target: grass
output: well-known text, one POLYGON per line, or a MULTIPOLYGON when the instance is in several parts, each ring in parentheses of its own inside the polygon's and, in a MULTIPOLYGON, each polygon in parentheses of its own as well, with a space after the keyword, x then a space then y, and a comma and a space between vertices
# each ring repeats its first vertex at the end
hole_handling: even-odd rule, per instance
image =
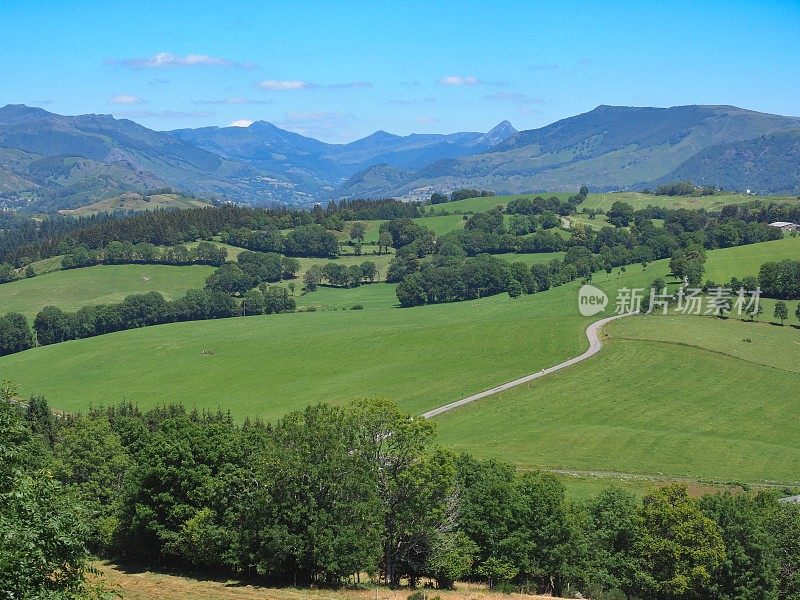
POLYGON ((214 271, 214 267, 198 265, 187 266, 137 265, 101 265, 78 269, 58 271, 28 279, 24 279, 0 285, 0 314, 19 311, 31 320, 42 307, 49 305, 55 305, 64 310, 75 311, 83 306, 119 302, 128 294, 158 291, 168 299, 180 298, 189 288, 202 288, 206 277, 214 271))
POLYGON ((295 298, 299 310, 307 310, 311 308, 318 310, 349 310, 355 305, 360 305, 365 310, 380 308, 389 308, 399 305, 395 292, 396 284, 376 283, 362 286, 356 289, 347 289, 324 286, 320 286, 315 292, 310 292, 302 295, 298 293, 295 298))
POLYGON ((521 262, 529 266, 535 264, 546 263, 555 259, 562 260, 566 252, 551 252, 549 253, 511 253, 496 255, 497 257, 510 262, 521 262))
POLYGON ((441 236, 455 230, 462 229, 465 223, 464 217, 458 213, 453 215, 420 217, 413 221, 432 230, 437 236, 441 236))
POLYGON ((765 262, 786 259, 800 260, 800 237, 786 237, 779 240, 730 248, 726 249, 722 252, 712 252, 707 255, 705 278, 719 283, 728 282, 733 277, 741 278, 748 275, 757 275, 760 267, 765 262))
POLYGON ((79 217, 105 213, 167 209, 184 209, 211 206, 206 202, 193 198, 184 197, 178 194, 158 194, 145 196, 135 193, 123 193, 125 194, 74 209, 58 211, 63 215, 79 217))
POLYGON ((719 481, 797 481, 800 464, 800 421, 785 418, 794 412, 795 396, 791 391, 800 389, 800 332, 793 328, 706 317, 649 317, 629 318, 607 326, 607 346, 600 354, 567 370, 441 416, 440 441, 451 449, 468 451, 480 457, 503 458, 528 468, 601 471, 682 476, 719 481))
MULTIPOLYGON (((505 294, 470 302, 398 309, 392 284, 371 284, 352 289, 326 288, 297 298, 299 306, 319 308, 311 312, 163 325, 63 343, 0 358, 0 376, 19 383, 22 394, 43 393, 55 408, 71 411, 130 399, 144 408, 177 401, 191 407, 226 408, 236 417, 274 418, 313 402, 345 402, 355 397, 386 396, 407 410, 418 413, 562 361, 586 349, 585 326, 600 316, 584 318, 575 311, 576 283, 512 300, 505 294), (366 310, 345 310, 361 303, 366 310)), ((598 356, 562 372, 440 417, 442 443, 450 448, 513 461, 522 467, 582 471, 564 475, 570 493, 585 496, 604 482, 583 470, 615 471, 717 480, 794 481, 800 468, 800 424, 791 419, 795 389, 800 389, 800 332, 794 327, 686 316, 629 318, 610 326, 611 341, 598 356)), ((668 261, 656 261, 643 272, 639 266, 595 274, 593 284, 609 293, 611 311, 618 287, 645 287, 654 277, 666 275, 668 261)), ((786 240, 765 243, 757 252, 767 258, 785 251, 786 240)), ((709 265, 726 263, 736 248, 709 252, 709 265)), ((547 260, 551 255, 510 255, 505 259, 547 260)), ((637 478, 630 487, 643 490, 654 483, 637 478)), ((29 280, 35 282, 79 272, 67 271, 29 280)), ((0 285, 1 292, 24 282, 0 285)))
MULTIPOLYGON (((66 410, 84 410, 92 405, 114 403, 126 398, 145 407, 167 402, 181 402, 189 406, 230 409, 234 417, 257 416, 271 419, 314 402, 343 402, 359 396, 387 396, 409 411, 419 412, 549 365, 580 352, 585 344, 582 331, 587 320, 565 306, 575 293, 575 285, 511 301, 506 294, 471 302, 404 309, 374 306, 372 310, 300 313, 163 325, 62 343, 0 358, 0 373, 20 384, 23 394, 42 393, 54 407, 66 410), (214 356, 201 355, 204 350, 214 351, 214 356)), ((385 286, 364 286, 351 290, 322 290, 319 295, 338 296, 339 305, 368 304, 360 295, 374 291, 376 305, 391 299, 385 286)))
POLYGON ((598 208, 608 211, 616 200, 629 203, 636 209, 644 208, 650 205, 660 207, 675 209, 681 208, 694 209, 704 208, 708 210, 717 210, 725 205, 746 203, 758 200, 765 202, 787 202, 795 204, 800 200, 794 196, 756 196, 734 193, 722 193, 712 196, 695 197, 685 196, 660 196, 635 192, 614 192, 610 193, 591 193, 578 208, 598 208))
MULTIPOLYGON (((203 576, 196 577, 154 572, 142 569, 128 568, 103 561, 94 565, 100 573, 98 578, 103 580, 109 587, 119 589, 126 600, 183 600, 187 598, 201 598, 205 600, 254 600, 258 599, 281 600, 406 600, 411 592, 403 588, 392 590, 388 588, 364 585, 360 588, 335 590, 326 589, 271 588, 234 581, 217 580, 203 576)), ((469 583, 458 583, 455 590, 428 590, 428 597, 438 596, 445 600, 506 600, 510 598, 522 600, 546 600, 550 597, 492 592, 484 585, 469 583)))
POLYGON ((36 275, 44 274, 59 270, 62 268, 62 255, 57 255, 57 256, 46 258, 29 264, 34 268, 36 275))
MULTIPOLYGON (((760 200, 764 202, 786 202, 795 204, 800 202, 800 198, 793 196, 756 196, 734 193, 723 193, 712 196, 698 197, 659 196, 634 192, 611 192, 609 193, 590 193, 587 199, 577 208, 600 208, 607 212, 615 201, 623 201, 629 203, 636 209, 644 208, 650 205, 675 209, 679 208, 716 210, 727 204, 740 204, 760 200)), ((459 214, 466 212, 483 212, 491 209, 498 205, 505 205, 514 198, 541 196, 547 198, 555 196, 564 201, 573 193, 560 193, 542 192, 542 193, 466 199, 429 206, 427 210, 446 211, 459 214)))
MULTIPOLYGON (((235 262, 237 257, 241 252, 246 251, 246 249, 238 246, 234 246, 217 240, 213 240, 209 242, 219 248, 224 248, 227 252, 226 260, 229 262, 235 262)), ((185 244, 187 248, 192 249, 196 248, 202 241, 195 241, 185 244)))

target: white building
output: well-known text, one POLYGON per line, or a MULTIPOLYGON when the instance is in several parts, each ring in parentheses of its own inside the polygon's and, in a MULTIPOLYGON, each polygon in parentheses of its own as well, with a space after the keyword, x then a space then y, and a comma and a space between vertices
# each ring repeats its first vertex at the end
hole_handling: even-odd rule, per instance
POLYGON ((769 224, 771 226, 776 227, 784 231, 792 232, 793 231, 800 231, 800 225, 796 224, 797 223, 789 222, 777 221, 769 224))

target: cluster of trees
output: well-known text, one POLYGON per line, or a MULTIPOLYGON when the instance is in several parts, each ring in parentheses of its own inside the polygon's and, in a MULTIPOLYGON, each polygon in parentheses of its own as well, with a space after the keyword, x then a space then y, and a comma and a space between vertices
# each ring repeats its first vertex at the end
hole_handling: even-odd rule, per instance
POLYGON ((16 353, 32 348, 35 344, 35 340, 27 319, 24 315, 12 312, 0 317, 0 356, 16 353))
POLYGON ((567 254, 564 261, 554 260, 546 264, 537 264, 530 267, 520 262, 510 263, 487 254, 464 258, 440 256, 431 261, 416 266, 403 259, 389 268, 393 279, 397 277, 392 269, 399 271, 404 269, 396 293, 401 306, 407 307, 420 305, 468 300, 507 292, 512 298, 545 290, 591 274, 588 266, 582 264, 581 257, 575 254, 567 254))
POLYGON ((296 301, 290 294, 290 290, 281 286, 269 286, 261 283, 258 287, 248 291, 243 295, 241 305, 242 316, 255 316, 265 314, 272 314, 288 312, 293 312, 296 308, 296 301))
POLYGON ((98 596, 85 579, 90 559, 87 543, 90 518, 85 508, 68 486, 53 477, 50 469, 54 460, 50 450, 50 439, 34 430, 33 420, 23 419, 18 408, 9 401, 14 388, 3 382, 0 386, 0 595, 9 598, 73 598, 77 600, 98 596))
POLYGON ((297 227, 289 231, 284 235, 276 228, 261 229, 239 228, 228 230, 222 234, 222 240, 228 243, 255 251, 281 253, 289 256, 308 257, 336 257, 339 253, 339 244, 336 236, 321 225, 312 224, 297 227))
POLYGON ((800 222, 800 204, 765 202, 760 200, 756 200, 751 202, 735 205, 727 205, 722 207, 721 212, 721 218, 736 218, 748 222, 754 222, 769 223, 777 221, 792 222, 800 222))
POLYGON ((269 252, 242 251, 237 257, 237 263, 225 263, 221 265, 210 275, 206 278, 205 289, 222 292, 233 295, 241 295, 261 284, 275 282, 285 279, 293 279, 301 264, 296 259, 269 252))
POLYGON ((239 309, 234 299, 226 293, 213 290, 188 290, 186 296, 169 302, 159 293, 154 291, 142 294, 133 294, 126 297, 122 302, 115 304, 85 306, 75 312, 66 312, 54 306, 47 306, 37 313, 33 323, 38 345, 46 345, 119 331, 172 322, 225 318, 239 315, 239 309))
POLYGON ((4 401, 0 409, 0 494, 0 534, 3 555, 0 588, 12 597, 28 597, 14 592, 70 589, 81 593, 89 549, 105 557, 134 559, 165 567, 185 567, 291 585, 337 585, 358 580, 360 573, 374 573, 392 587, 407 579, 413 587, 425 576, 444 589, 463 579, 485 581, 496 587, 572 597, 689 600, 700 598, 795 598, 800 592, 800 505, 779 503, 775 493, 712 494, 693 499, 683 485, 672 485, 647 493, 642 500, 613 487, 586 501, 569 501, 557 477, 539 472, 517 472, 513 465, 452 454, 435 447, 435 423, 406 414, 386 400, 363 400, 344 406, 316 405, 269 424, 248 420, 237 426, 226 413, 189 413, 177 405, 142 412, 130 404, 54 419, 42 398, 32 398, 25 410, 4 401))
POLYGON ((685 280, 689 284, 693 286, 697 286, 701 283, 705 269, 706 255, 704 249, 700 246, 695 245, 685 249, 677 250, 672 256, 669 263, 670 271, 677 277, 685 280))
POLYGON ((495 192, 486 190, 482 190, 462 188, 455 190, 448 195, 443 193, 435 192, 431 195, 429 202, 431 204, 439 204, 454 201, 480 197, 491 197, 495 196, 495 192))
POLYGON ((567 201, 561 201, 556 195, 546 199, 540 196, 534 198, 524 197, 516 198, 508 202, 505 210, 508 214, 531 215, 537 215, 542 213, 549 212, 564 216, 575 214, 578 205, 585 200, 588 191, 584 194, 579 193, 570 197, 567 201))
MULTIPOLYGON (((421 204, 402 202, 398 200, 344 200, 337 203, 332 201, 326 208, 316 205, 312 211, 283 208, 258 208, 229 205, 173 211, 159 210, 140 213, 130 216, 110 215, 76 218, 67 218, 54 215, 42 221, 30 219, 3 219, 4 226, 0 230, 0 262, 10 263, 19 268, 37 260, 63 254, 68 254, 80 246, 93 250, 104 248, 111 242, 149 243, 158 246, 171 246, 202 239, 209 239, 226 231, 243 228, 257 232, 278 232, 311 225, 324 225, 330 217, 336 217, 337 221, 415 217, 422 215, 421 204)), ((302 256, 335 256, 336 252, 328 237, 323 238, 305 233, 287 240, 289 247, 248 247, 254 250, 282 252, 289 255, 302 256)))
POLYGON ((200 242, 193 249, 183 245, 162 248, 146 242, 136 244, 126 241, 113 241, 103 248, 96 250, 92 250, 83 246, 78 246, 73 249, 62 258, 62 269, 69 269, 80 268, 100 264, 158 264, 177 265, 204 264, 216 266, 223 264, 227 256, 227 250, 207 241, 200 242))
POLYGON ((329 262, 322 266, 313 265, 303 274, 303 282, 304 290, 309 292, 314 291, 325 281, 331 286, 348 288, 357 287, 366 282, 374 283, 379 276, 379 271, 375 262, 365 261, 357 265, 345 265, 333 262, 329 262))
POLYGON ((17 280, 19 276, 16 270, 12 264, 8 263, 0 263, 0 284, 4 283, 8 283, 17 280))
MULTIPOLYGON (((360 199, 349 200, 343 199, 338 202, 332 201, 328 203, 325 213, 329 215, 335 214, 343 221, 368 220, 385 220, 401 218, 415 218, 423 215, 422 203, 416 202, 405 202, 394 199, 366 200, 360 199)), ((321 207, 316 207, 314 211, 320 211, 321 207)))
MULTIPOLYGON (((670 258, 670 267, 677 276, 687 278, 692 285, 700 285, 704 272, 705 250, 779 239, 782 232, 761 222, 748 222, 735 218, 712 218, 705 211, 673 210, 650 208, 636 212, 628 203, 615 202, 607 214, 614 225, 597 230, 576 224, 569 240, 552 230, 538 230, 531 234, 513 235, 522 231, 505 228, 503 211, 496 209, 470 216, 463 230, 451 232, 438 238, 411 220, 385 223, 384 227, 393 233, 393 244, 398 250, 389 267, 386 281, 399 282, 414 276, 397 291, 404 306, 477 297, 478 285, 468 285, 463 282, 477 263, 465 261, 464 257, 514 252, 566 252, 562 272, 552 278, 556 285, 578 278, 591 279, 592 273, 638 263, 645 267, 654 260, 670 258), (653 226, 652 218, 664 219, 664 227, 653 226), (445 285, 440 282, 451 277, 452 283, 445 285), (421 260, 432 254, 435 259, 421 260)), ((515 200, 513 219, 534 219, 534 226, 555 224, 560 201, 555 197, 548 200, 524 198, 515 200)), ((516 293, 516 286, 507 278, 507 286, 486 286, 481 293, 510 291, 516 293)), ((575 198, 586 197, 579 193, 575 198)))
POLYGON ((659 185, 656 191, 656 195, 677 196, 703 196, 714 195, 717 189, 713 186, 705 186, 697 187, 690 181, 681 181, 679 182, 672 182, 659 185))
POLYGON ((766 262, 761 265, 758 276, 758 283, 763 294, 769 297, 787 300, 800 299, 800 260, 785 259, 777 262, 766 262))

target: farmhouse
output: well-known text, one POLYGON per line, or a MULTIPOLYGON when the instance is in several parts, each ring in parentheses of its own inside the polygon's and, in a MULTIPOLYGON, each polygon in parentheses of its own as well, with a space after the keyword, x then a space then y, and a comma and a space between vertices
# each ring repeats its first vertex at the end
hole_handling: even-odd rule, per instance
POLYGON ((796 224, 797 223, 789 222, 777 221, 770 223, 770 226, 776 227, 784 231, 800 231, 800 225, 796 224))

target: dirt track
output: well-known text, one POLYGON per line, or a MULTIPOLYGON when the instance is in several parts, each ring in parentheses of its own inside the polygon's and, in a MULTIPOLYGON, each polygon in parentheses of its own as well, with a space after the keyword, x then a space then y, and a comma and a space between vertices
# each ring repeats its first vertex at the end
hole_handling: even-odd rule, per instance
POLYGON ((581 354, 556 365, 478 393, 425 412, 421 415, 426 418, 431 418, 473 402, 537 379, 585 360, 598 352, 602 347, 602 343, 599 337, 599 331, 606 324, 611 321, 634 314, 635 313, 627 313, 620 315, 616 315, 599 320, 589 325, 585 331, 590 344, 588 349, 581 354))

